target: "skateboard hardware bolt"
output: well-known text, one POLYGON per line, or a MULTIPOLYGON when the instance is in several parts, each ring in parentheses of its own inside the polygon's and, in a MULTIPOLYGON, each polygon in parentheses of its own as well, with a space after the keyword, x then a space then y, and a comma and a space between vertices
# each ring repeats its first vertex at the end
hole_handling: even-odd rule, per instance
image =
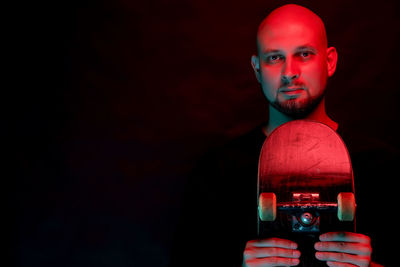
POLYGON ((301 213, 300 220, 301 221, 303 225, 307 226, 312 224, 313 223, 315 218, 311 213, 307 212, 306 212, 302 214, 301 213))

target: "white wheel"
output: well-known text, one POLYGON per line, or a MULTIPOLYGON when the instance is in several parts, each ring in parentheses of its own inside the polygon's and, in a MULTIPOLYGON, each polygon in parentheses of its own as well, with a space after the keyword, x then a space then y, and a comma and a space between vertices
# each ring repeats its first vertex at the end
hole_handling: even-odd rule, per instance
POLYGON ((354 194, 349 192, 345 193, 343 192, 338 194, 337 198, 338 204, 338 211, 337 215, 339 220, 342 221, 353 221, 355 216, 356 207, 355 198, 354 194))
POLYGON ((274 221, 276 218, 276 195, 273 193, 261 193, 259 197, 259 201, 258 210, 261 221, 274 221))

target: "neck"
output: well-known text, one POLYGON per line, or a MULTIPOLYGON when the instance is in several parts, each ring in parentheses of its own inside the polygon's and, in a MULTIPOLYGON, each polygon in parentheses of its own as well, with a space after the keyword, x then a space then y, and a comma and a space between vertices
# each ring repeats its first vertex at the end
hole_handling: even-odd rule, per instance
MULTIPOLYGON (((263 129, 264 134, 267 136, 276 128, 281 125, 287 122, 292 121, 297 119, 280 112, 271 105, 269 105, 269 118, 268 123, 263 129)), ((338 127, 338 123, 334 121, 327 115, 325 107, 325 98, 323 98, 317 107, 310 113, 302 119, 314 120, 325 124, 329 126, 336 131, 338 127)))

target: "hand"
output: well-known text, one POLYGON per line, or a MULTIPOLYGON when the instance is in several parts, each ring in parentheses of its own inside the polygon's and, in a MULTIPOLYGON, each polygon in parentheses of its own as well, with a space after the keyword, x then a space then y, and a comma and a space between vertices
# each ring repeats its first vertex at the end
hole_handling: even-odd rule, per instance
POLYGON ((256 240, 252 240, 247 242, 243 255, 243 267, 270 266, 294 266, 299 264, 300 251, 296 250, 297 244, 289 240, 282 239, 276 238, 268 238, 270 239, 256 240))
POLYGON ((316 242, 314 247, 319 252, 316 252, 316 258, 323 261, 327 261, 327 266, 358 266, 362 267, 370 265, 372 249, 370 239, 369 237, 361 234, 346 232, 330 232, 320 235, 319 239, 322 242, 316 242))

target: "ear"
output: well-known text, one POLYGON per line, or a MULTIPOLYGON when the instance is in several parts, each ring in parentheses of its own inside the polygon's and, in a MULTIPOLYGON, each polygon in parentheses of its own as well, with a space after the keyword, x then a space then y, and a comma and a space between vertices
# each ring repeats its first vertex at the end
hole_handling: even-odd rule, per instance
POLYGON ((259 58, 255 55, 254 54, 251 58, 251 64, 256 76, 258 82, 260 83, 261 79, 260 69, 260 65, 259 58))
POLYGON ((338 56, 337 51, 335 47, 330 47, 328 48, 327 49, 327 63, 328 77, 330 77, 334 74, 336 69, 337 61, 338 56))

